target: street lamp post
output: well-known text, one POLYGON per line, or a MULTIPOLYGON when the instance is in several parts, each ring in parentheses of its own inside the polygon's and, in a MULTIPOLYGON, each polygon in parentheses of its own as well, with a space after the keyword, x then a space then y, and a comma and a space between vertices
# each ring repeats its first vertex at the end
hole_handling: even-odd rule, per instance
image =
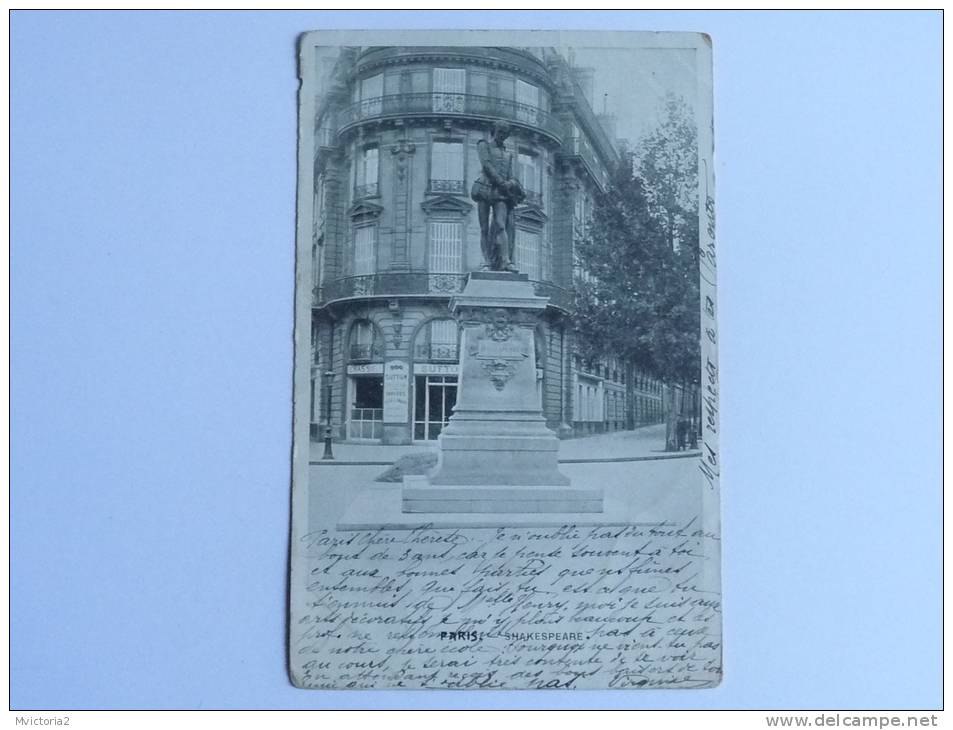
POLYGON ((328 370, 324 373, 326 382, 326 419, 324 437, 324 449, 323 460, 334 460, 332 449, 332 426, 331 422, 332 402, 332 384, 334 373, 332 370, 328 370))

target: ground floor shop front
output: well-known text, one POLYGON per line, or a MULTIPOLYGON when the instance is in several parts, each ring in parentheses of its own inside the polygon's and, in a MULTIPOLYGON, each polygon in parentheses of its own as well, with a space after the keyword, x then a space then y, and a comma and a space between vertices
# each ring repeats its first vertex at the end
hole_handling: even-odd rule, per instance
POLYGON ((347 441, 368 441, 390 443, 399 443, 436 440, 449 420, 456 402, 458 383, 458 364, 410 364, 395 362, 348 367, 346 385, 344 434, 347 441))
MULTIPOLYGON (((401 361, 348 366, 345 384, 345 407, 343 411, 344 421, 337 434, 348 441, 398 444, 435 441, 449 421, 457 400, 459 363, 406 363, 401 361)), ((537 380, 541 391, 542 373, 540 369, 537 380)))
MULTIPOLYGON (((333 430, 334 439, 352 442, 399 444, 435 441, 448 423, 457 400, 459 371, 459 363, 407 363, 402 360, 389 362, 348 365, 341 385, 344 404, 333 430)), ((572 421, 570 431, 563 429, 562 437, 574 437, 627 429, 630 420, 637 426, 660 422, 662 418, 661 399, 650 394, 637 392, 629 395, 620 384, 601 382, 582 374, 573 374, 572 421)), ((322 408, 314 408, 312 433, 317 437, 324 435, 322 408)), ((545 374, 541 367, 536 376, 541 399, 545 374)), ((321 389, 316 386, 314 402, 318 402, 321 389)), ((332 390, 335 380, 342 382, 339 377, 331 376, 332 390)))
MULTIPOLYGON (((420 304, 373 302, 359 308, 355 304, 332 319, 317 315, 313 320, 310 418, 312 438, 324 438, 329 427, 333 440, 361 443, 406 444, 436 441, 449 421, 457 399, 459 384, 459 334, 457 324, 449 315, 445 302, 420 304)), ((557 314, 542 321, 536 332, 537 391, 541 410, 548 426, 562 438, 623 430, 661 419, 661 397, 649 390, 642 378, 628 377, 618 362, 588 370, 578 367, 563 315, 557 314)))

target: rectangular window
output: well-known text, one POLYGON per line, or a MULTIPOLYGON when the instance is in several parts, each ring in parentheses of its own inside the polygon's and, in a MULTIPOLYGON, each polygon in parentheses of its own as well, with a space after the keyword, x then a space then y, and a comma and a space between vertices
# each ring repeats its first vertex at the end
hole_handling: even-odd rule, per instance
POLYGON ((386 73, 384 77, 383 92, 383 96, 391 96, 401 93, 401 73, 397 72, 386 73))
POLYGON ((365 147, 358 160, 356 167, 355 198, 369 197, 378 195, 379 151, 377 145, 365 147))
POLYGON ((462 142, 446 141, 435 141, 432 146, 430 185, 431 192, 438 192, 458 194, 464 194, 464 146, 462 142))
POLYGON ((534 124, 538 123, 539 99, 539 88, 520 80, 516 80, 516 87, 517 118, 523 121, 529 122, 534 124))
POLYGON ((354 275, 366 275, 375 273, 375 226, 363 226, 355 229, 354 264, 354 275))
POLYGON ((519 271, 528 275, 531 280, 539 280, 541 275, 540 266, 540 234, 517 228, 516 233, 515 262, 519 271))
POLYGON ((517 173, 521 185, 526 192, 530 192, 539 193, 540 186, 539 181, 539 158, 535 155, 521 150, 517 157, 517 173))
POLYGON ((482 73, 471 73, 469 78, 470 88, 470 93, 473 95, 483 97, 487 96, 488 92, 487 75, 482 73))
POLYGON ((311 259, 311 277, 312 287, 318 286, 320 277, 319 260, 319 250, 324 247, 319 247, 318 242, 316 241, 312 244, 311 259))
POLYGON ((429 92, 430 78, 430 73, 425 70, 417 70, 411 72, 412 88, 413 93, 418 94, 425 94, 429 92))
POLYGON ((540 257, 540 269, 541 279, 545 281, 552 281, 552 258, 551 245, 548 237, 544 234, 541 240, 540 257))
POLYGON ((443 112, 460 113, 464 112, 464 98, 466 91, 466 70, 460 69, 433 68, 433 111, 443 112))
POLYGON ((361 81, 361 113, 362 117, 373 116, 380 115, 382 108, 383 84, 383 74, 378 74, 361 81))
POLYGON ((512 109, 514 97, 514 81, 512 77, 502 76, 497 77, 497 83, 498 97, 508 102, 505 108, 512 109))
POLYGON ((462 224, 457 222, 443 221, 431 221, 430 226, 430 249, 429 272, 434 273, 458 273, 462 271, 462 224))
POLYGON ((325 190, 323 176, 316 179, 315 187, 314 204, 315 218, 319 225, 323 223, 324 210, 325 204, 324 196, 325 190))
POLYGON ((541 166, 537 155, 521 150, 517 154, 517 176, 527 196, 526 203, 541 205, 541 166))
POLYGON ((317 240, 317 252, 316 277, 313 281, 313 286, 322 286, 325 278, 325 254, 326 248, 323 236, 317 240))
POLYGON ((488 76, 487 87, 487 95, 495 99, 501 98, 501 94, 500 81, 499 76, 488 76))

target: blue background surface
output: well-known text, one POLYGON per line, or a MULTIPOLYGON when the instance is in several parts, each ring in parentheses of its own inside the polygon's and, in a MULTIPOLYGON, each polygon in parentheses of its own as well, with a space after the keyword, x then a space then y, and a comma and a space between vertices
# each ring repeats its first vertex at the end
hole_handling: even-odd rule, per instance
POLYGON ((888 13, 464 12, 13 13, 12 19, 12 703, 15 708, 354 708, 359 707, 928 708, 940 705, 941 485, 941 15, 888 13), (714 38, 716 160, 721 338, 725 632, 725 681, 715 690, 674 692, 449 693, 433 692, 325 693, 293 689, 285 671, 296 129, 295 35, 304 29, 345 28, 560 28, 706 31, 714 38))

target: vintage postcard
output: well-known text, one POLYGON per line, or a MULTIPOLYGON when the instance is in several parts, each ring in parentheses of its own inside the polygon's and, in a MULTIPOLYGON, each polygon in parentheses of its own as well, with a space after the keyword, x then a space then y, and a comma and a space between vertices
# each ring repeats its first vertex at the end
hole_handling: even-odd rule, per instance
POLYGON ((716 278, 713 172, 711 40, 693 33, 446 31, 442 32, 318 31, 300 37, 294 440, 289 658, 292 682, 303 688, 577 689, 702 688, 717 685, 722 675, 716 278))

